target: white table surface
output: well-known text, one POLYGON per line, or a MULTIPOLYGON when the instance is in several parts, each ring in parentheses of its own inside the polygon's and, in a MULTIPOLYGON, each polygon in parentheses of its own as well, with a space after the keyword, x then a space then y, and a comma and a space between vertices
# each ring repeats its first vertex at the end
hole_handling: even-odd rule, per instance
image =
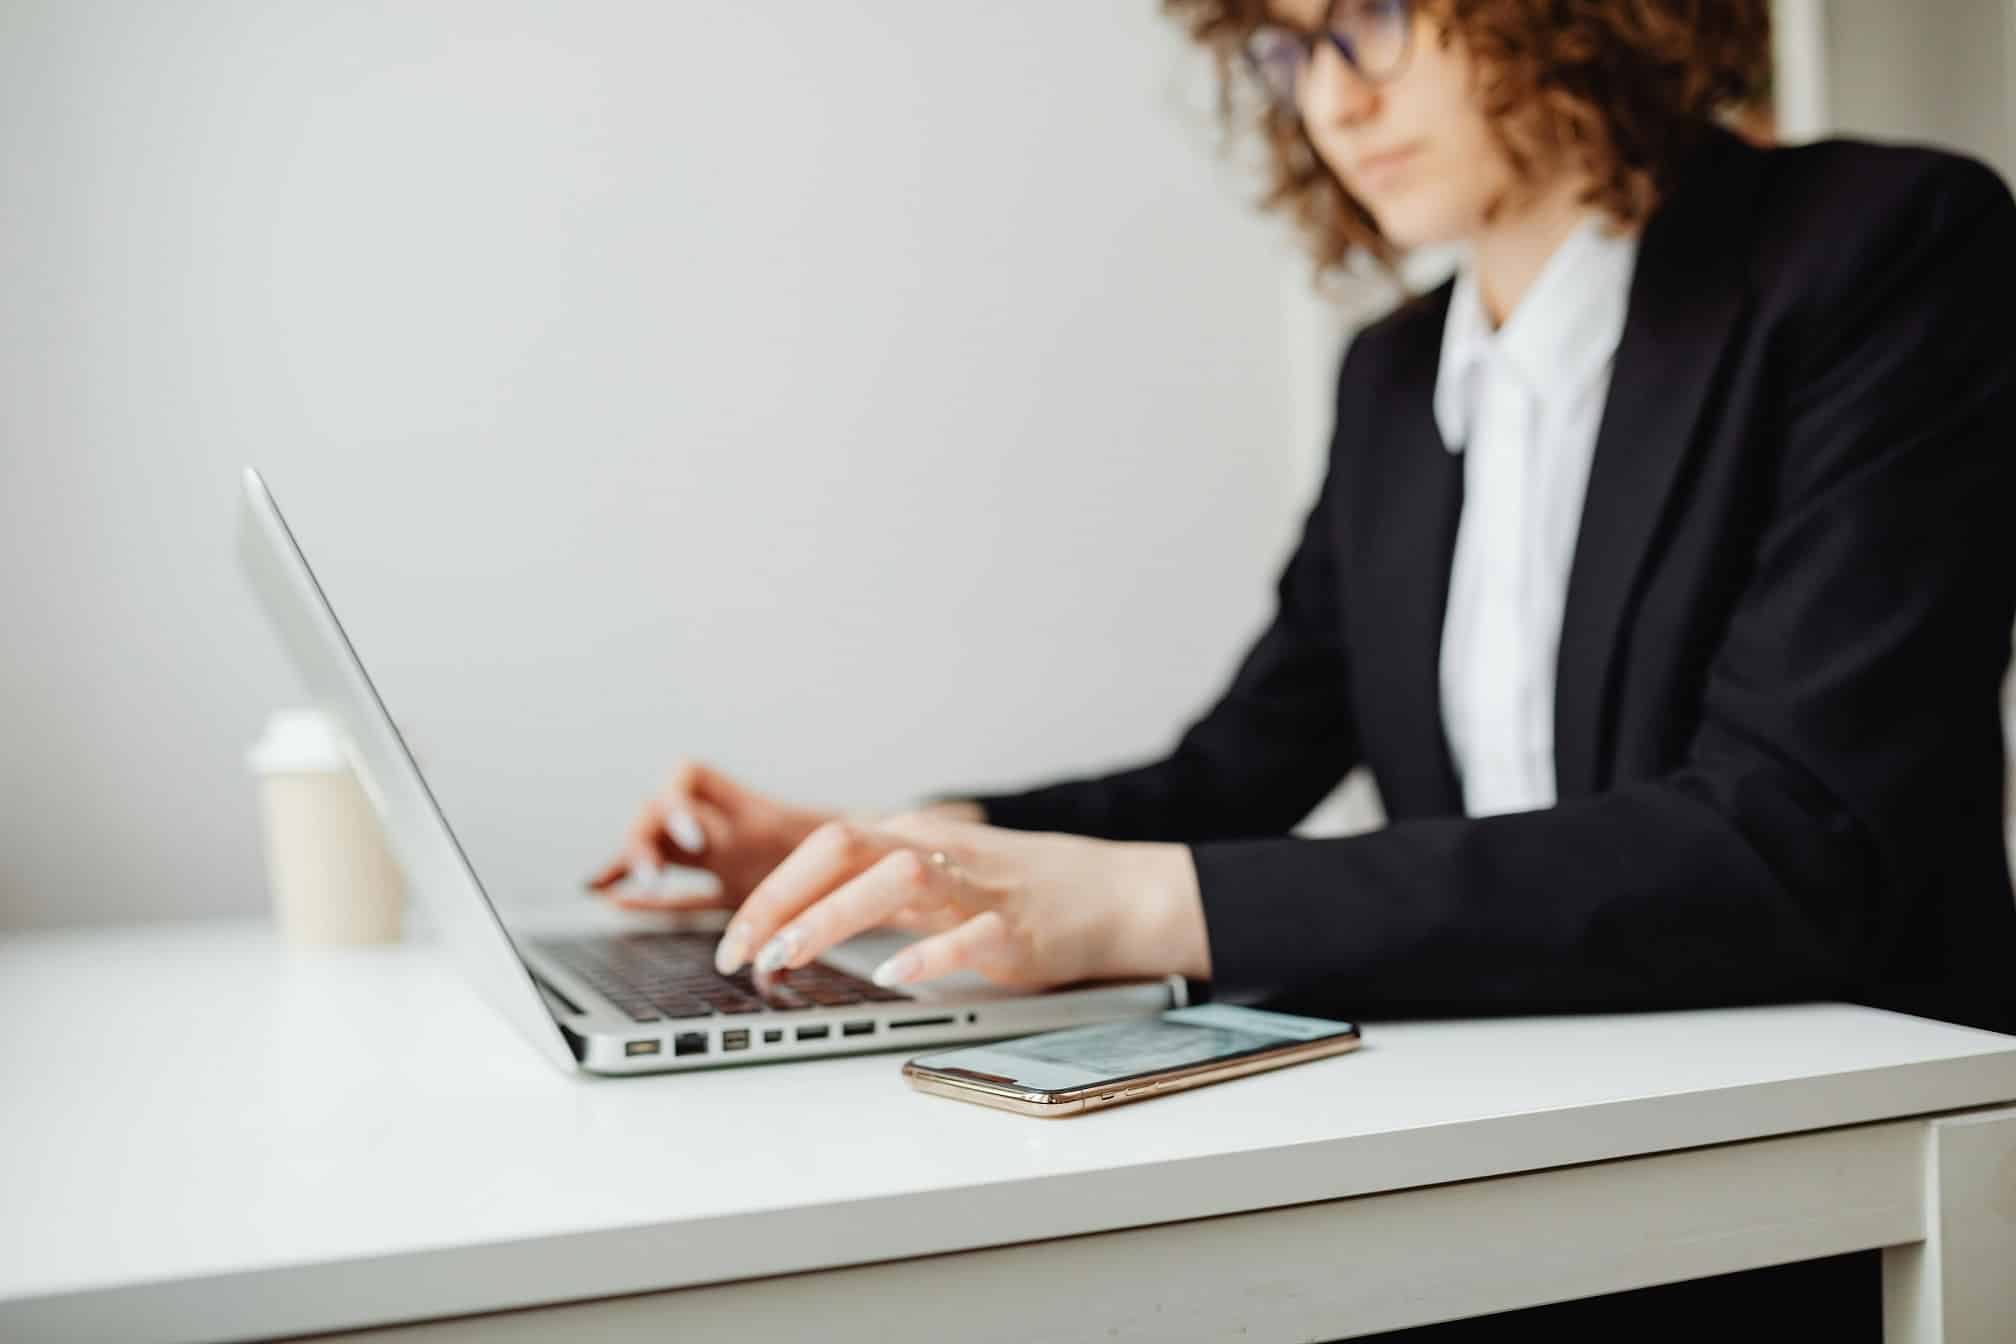
POLYGON ((918 1095, 898 1078, 899 1053, 630 1079, 573 1078, 554 1071, 502 1025, 425 945, 303 953, 281 947, 263 924, 209 924, 0 937, 0 1205, 0 1338, 103 1334, 166 1339, 270 1336, 615 1295, 1217 1215, 2016 1100, 2016 1038, 1845 1005, 1818 1004, 1666 1014, 1367 1024, 1365 1048, 1347 1056, 1075 1119, 1044 1121, 918 1095))

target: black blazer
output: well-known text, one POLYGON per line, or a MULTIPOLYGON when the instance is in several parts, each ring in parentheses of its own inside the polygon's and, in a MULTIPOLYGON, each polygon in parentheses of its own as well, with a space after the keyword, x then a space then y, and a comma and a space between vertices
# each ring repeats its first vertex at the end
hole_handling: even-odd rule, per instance
POLYGON ((2016 599, 2016 207, 1999 179, 1975 162, 1928 150, 1841 141, 1763 152, 1715 131, 1644 232, 1575 549, 1557 664, 1555 807, 1469 820, 1442 730, 1437 662, 1463 467, 1441 444, 1430 406, 1450 285, 1359 333, 1343 360, 1328 475, 1278 585, 1278 610, 1223 695, 1163 760, 1099 777, 978 799, 996 825, 1193 844, 1219 996, 1313 1000, 1357 1014, 1603 1009, 1834 997, 2016 1032, 2016 915, 2004 851, 2000 695, 2016 599), (1372 769, 1391 823, 1364 836, 1309 840, 1285 834, 1358 763, 1372 769))

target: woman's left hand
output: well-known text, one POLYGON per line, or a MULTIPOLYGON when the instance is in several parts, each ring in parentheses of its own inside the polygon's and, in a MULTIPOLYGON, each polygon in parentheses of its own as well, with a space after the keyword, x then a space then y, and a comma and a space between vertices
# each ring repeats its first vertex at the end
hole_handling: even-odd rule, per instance
POLYGON ((928 933, 877 969, 875 980, 886 987, 923 981, 968 968, 1005 987, 1038 988, 1084 980, 1209 974, 1209 953, 1191 852, 1180 844, 1120 843, 1059 834, 1020 832, 911 812, 876 822, 833 821, 819 827, 760 882, 725 930, 716 958, 723 973, 731 973, 753 957, 759 973, 797 968, 854 934, 889 923, 928 933))

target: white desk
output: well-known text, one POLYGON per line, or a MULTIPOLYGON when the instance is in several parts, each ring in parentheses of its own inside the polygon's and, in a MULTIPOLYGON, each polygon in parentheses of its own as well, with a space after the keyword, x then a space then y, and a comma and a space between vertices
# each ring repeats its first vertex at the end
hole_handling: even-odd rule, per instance
POLYGON ((899 1082, 896 1054, 632 1080, 573 1079, 551 1071, 421 946, 290 956, 259 926, 212 925, 0 938, 0 1207, 0 1337, 187 1340, 284 1336, 404 1322, 429 1339, 649 1338, 856 1339, 1174 1338, 1240 1331, 1250 1340, 1337 1337, 1882 1245, 1893 1342, 2007 1342, 2016 1323, 2016 1039, 1835 1004, 1665 1015, 1369 1025, 1359 1054, 1077 1119, 1047 1122, 916 1095, 899 1082), (1029 1313, 1061 1299, 1083 1316, 1029 1313))

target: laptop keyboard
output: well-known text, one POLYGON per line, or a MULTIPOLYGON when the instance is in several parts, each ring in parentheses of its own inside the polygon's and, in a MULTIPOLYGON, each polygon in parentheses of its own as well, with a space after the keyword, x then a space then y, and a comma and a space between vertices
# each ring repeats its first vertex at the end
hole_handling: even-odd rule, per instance
POLYGON ((686 932, 638 932, 613 935, 537 940, 535 945, 596 989, 636 1022, 847 1006, 864 1003, 909 1001, 909 997, 819 962, 763 979, 760 989, 747 967, 731 976, 720 976, 713 964, 716 935, 686 932))

